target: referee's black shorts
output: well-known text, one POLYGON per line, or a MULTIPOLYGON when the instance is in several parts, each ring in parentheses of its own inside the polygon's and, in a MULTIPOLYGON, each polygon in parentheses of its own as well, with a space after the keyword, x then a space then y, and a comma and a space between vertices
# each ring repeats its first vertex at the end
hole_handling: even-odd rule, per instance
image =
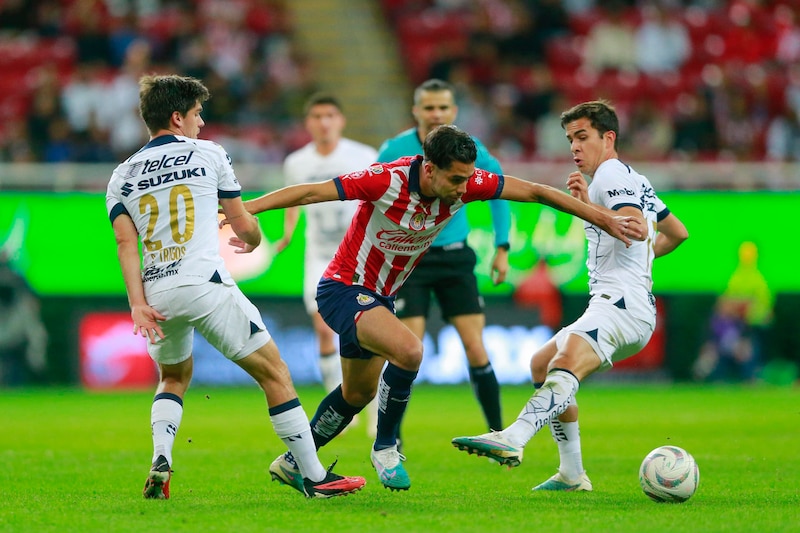
POLYGON ((449 321, 450 317, 471 314, 482 314, 484 305, 483 300, 478 291, 477 280, 474 271, 477 261, 475 252, 464 242, 441 247, 431 247, 396 295, 396 313, 399 318, 405 318, 422 316, 427 318, 430 307, 432 294, 435 295, 445 321, 449 321))

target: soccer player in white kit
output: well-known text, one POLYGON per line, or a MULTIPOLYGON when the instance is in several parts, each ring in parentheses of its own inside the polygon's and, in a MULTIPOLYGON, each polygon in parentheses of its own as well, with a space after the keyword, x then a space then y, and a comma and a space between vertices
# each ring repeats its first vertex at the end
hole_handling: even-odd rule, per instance
POLYGON ((195 328, 226 357, 240 366, 256 380, 265 393, 273 429, 295 456, 303 479, 303 492, 308 498, 337 496, 361 489, 366 481, 360 477, 342 477, 324 468, 317 456, 307 416, 299 402, 287 368, 256 307, 243 295, 226 269, 219 252, 218 207, 222 209, 245 249, 252 252, 262 241, 257 219, 244 210, 240 187, 225 149, 214 142, 196 139, 203 124, 201 104, 210 97, 207 88, 196 79, 171 75, 140 78, 140 113, 151 135, 150 142, 115 169, 107 187, 106 204, 117 243, 117 250, 134 323, 134 332, 148 338, 148 353, 158 365, 160 378, 151 409, 153 448, 152 464, 142 494, 149 499, 169 499, 173 444, 183 416, 183 398, 192 378, 192 341, 195 328), (139 258, 139 239, 143 258, 139 258))
MULTIPOLYGON (((317 298, 321 315, 339 336, 343 371, 343 383, 322 400, 311 422, 313 436, 318 447, 324 446, 344 429, 354 416, 377 395, 379 399, 377 434, 371 450, 371 460, 382 484, 392 490, 409 490, 410 480, 397 449, 397 430, 411 395, 411 388, 422 359, 422 341, 394 315, 394 296, 452 216, 468 202, 501 198, 514 201, 543 203, 597 224, 629 245, 625 232, 637 236, 641 230, 629 226, 632 219, 599 209, 548 186, 474 168, 478 149, 470 135, 451 125, 443 125, 429 133, 423 145, 424 156, 405 157, 322 182, 289 186, 246 202, 247 210, 253 213, 299 205, 340 200, 360 200, 357 213, 318 287, 317 298)), ((294 469, 287 454, 280 466, 287 473, 294 469)), ((242 247, 243 242, 231 239, 231 245, 242 247)))
MULTIPOLYGON (((288 155, 284 163, 285 184, 290 185, 323 181, 366 168, 376 161, 377 151, 370 146, 341 136, 347 122, 340 103, 333 95, 318 93, 309 98, 305 106, 305 127, 311 137, 311 142, 288 155)), ((342 240, 357 208, 357 202, 330 202, 304 206, 305 220, 305 234, 303 300, 317 336, 320 356, 319 364, 323 385, 326 392, 330 392, 342 382, 341 364, 335 340, 335 334, 319 315, 316 300, 317 285, 342 240)), ((300 207, 291 207, 284 210, 284 237, 277 243, 277 252, 285 249, 290 243, 299 219, 300 207)))
POLYGON ((596 371, 610 368, 614 362, 634 355, 647 344, 655 328, 656 314, 655 299, 651 292, 653 260, 672 251, 689 236, 686 228, 658 197, 647 179, 619 159, 616 146, 619 124, 615 110, 606 101, 593 101, 580 104, 564 112, 560 117, 578 172, 571 173, 566 184, 573 196, 607 211, 633 217, 641 233, 631 247, 625 247, 591 222, 585 224, 588 247, 587 265, 589 273, 590 302, 583 315, 572 324, 562 329, 531 357, 531 373, 536 391, 522 410, 517 420, 505 429, 473 437, 453 438, 453 445, 467 452, 489 457, 501 464, 518 467, 522 459, 523 448, 539 430, 548 424, 559 449, 560 465, 557 474, 532 489, 551 491, 592 491, 592 485, 583 467, 577 418, 578 412, 575 396, 581 380, 596 371), (583 174, 592 177, 591 185, 587 186, 583 174))

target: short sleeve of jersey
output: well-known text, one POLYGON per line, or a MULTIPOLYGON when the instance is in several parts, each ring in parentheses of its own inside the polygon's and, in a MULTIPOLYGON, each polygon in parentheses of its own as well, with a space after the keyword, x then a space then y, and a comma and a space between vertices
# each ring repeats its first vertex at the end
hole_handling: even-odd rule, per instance
POLYGON ((241 196, 241 186, 235 175, 230 157, 222 146, 212 141, 205 141, 209 157, 212 160, 218 171, 219 181, 217 186, 220 198, 231 198, 241 196))
MULTIPOLYGON (((334 182, 339 192, 340 200, 357 200, 376 201, 385 193, 391 182, 391 174, 389 169, 385 166, 381 164, 375 164, 366 169, 350 173, 334 178, 334 182)), ((409 161, 414 158, 408 158, 409 161)))
POLYGON ((122 199, 120 193, 119 181, 117 177, 117 171, 115 171, 108 185, 106 193, 106 207, 110 222, 113 224, 115 218, 121 214, 127 214, 127 211, 122 202, 122 199))
POLYGON ((670 214, 670 211, 664 202, 653 192, 652 195, 647 197, 646 200, 647 205, 646 208, 656 213, 657 219, 655 219, 659 222, 665 218, 670 214))
POLYGON ((502 192, 504 184, 504 179, 503 175, 494 173, 480 168, 476 168, 475 173, 468 179, 466 192, 461 198, 465 202, 480 200, 489 200, 498 198, 502 192))
POLYGON ((640 194, 640 185, 635 174, 632 173, 626 165, 618 161, 609 161, 600 168, 594 178, 594 198, 589 198, 594 202, 616 211, 626 206, 631 206, 643 210, 640 194))

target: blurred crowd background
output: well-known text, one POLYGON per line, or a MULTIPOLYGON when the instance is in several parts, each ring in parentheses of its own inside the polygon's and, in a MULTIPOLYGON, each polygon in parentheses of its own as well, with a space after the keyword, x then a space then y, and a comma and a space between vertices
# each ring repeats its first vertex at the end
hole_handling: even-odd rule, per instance
MULTIPOLYGON (((410 88, 429 77, 450 80, 459 89, 460 125, 483 140, 504 163, 561 160, 569 156, 557 122, 561 111, 576 101, 606 96, 618 107, 623 123, 622 150, 628 160, 669 161, 800 161, 800 3, 796 0, 606 0, 376 0, 409 83, 402 109, 410 108, 410 88)), ((296 35, 295 5, 286 0, 1 0, 0 9, 0 162, 116 162, 139 148, 147 136, 138 117, 138 77, 145 72, 176 72, 201 78, 213 93, 204 113, 207 126, 202 136, 222 141, 238 162, 277 163, 308 140, 300 119, 304 99, 322 86, 313 59, 296 35)), ((365 141, 380 142, 350 130, 350 135, 365 141)), ((342 31, 362 32, 358 26, 342 31)))

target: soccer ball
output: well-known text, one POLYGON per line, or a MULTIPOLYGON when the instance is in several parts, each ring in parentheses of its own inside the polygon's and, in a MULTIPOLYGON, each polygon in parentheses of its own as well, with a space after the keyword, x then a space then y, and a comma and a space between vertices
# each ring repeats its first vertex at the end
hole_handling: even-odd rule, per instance
POLYGON ((693 457, 682 448, 675 446, 662 446, 653 450, 644 458, 639 471, 639 480, 643 491, 648 497, 657 502, 681 503, 689 499, 695 492, 699 483, 699 469, 693 457))

